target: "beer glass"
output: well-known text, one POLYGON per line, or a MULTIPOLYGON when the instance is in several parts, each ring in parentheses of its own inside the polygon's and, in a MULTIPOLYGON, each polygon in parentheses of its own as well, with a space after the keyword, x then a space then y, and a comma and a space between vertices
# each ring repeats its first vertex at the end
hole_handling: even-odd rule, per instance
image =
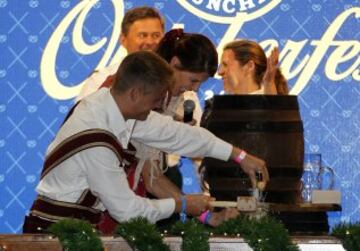
POLYGON ((311 199, 312 191, 315 190, 329 190, 333 189, 334 181, 334 173, 332 168, 328 167, 322 166, 321 159, 321 154, 307 153, 304 156, 304 168, 302 177, 301 181, 302 187, 301 191, 303 202, 311 203, 311 199))

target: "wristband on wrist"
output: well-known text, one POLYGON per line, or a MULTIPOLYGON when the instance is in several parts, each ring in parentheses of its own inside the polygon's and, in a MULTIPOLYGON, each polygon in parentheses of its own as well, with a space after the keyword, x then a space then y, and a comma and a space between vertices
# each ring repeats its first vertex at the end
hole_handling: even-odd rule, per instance
POLYGON ((208 224, 211 217, 212 217, 212 213, 208 210, 204 212, 198 217, 198 219, 199 221, 204 224, 208 224))
POLYGON ((234 161, 239 164, 240 164, 242 160, 246 157, 247 153, 243 150, 241 150, 240 154, 236 157, 235 157, 234 161))
POLYGON ((208 211, 208 212, 205 218, 205 224, 209 224, 209 220, 210 220, 212 216, 212 212, 208 211))
POLYGON ((179 215, 180 215, 180 221, 183 223, 185 223, 187 218, 186 211, 186 198, 184 195, 181 199, 181 211, 179 215))

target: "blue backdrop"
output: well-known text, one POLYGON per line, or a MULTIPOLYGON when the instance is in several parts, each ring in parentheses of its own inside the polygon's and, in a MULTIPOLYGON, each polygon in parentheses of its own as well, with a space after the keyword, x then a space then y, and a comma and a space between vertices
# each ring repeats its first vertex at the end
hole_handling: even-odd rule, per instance
MULTIPOLYGON (((359 70, 360 60, 360 5, 358 0, 301 0, 187 0, 126 1, 120 0, 94 1, 44 0, 0 0, 0 216, 0 233, 17 233, 21 231, 23 218, 34 198, 36 186, 47 146, 56 133, 66 113, 72 105, 84 79, 95 69, 120 60, 124 54, 117 44, 117 40, 124 11, 135 6, 146 5, 156 7, 165 17, 167 31, 175 24, 183 24, 186 31, 205 33, 220 49, 225 42, 238 38, 246 38, 258 41, 268 51, 270 47, 278 45, 281 51, 280 60, 282 70, 288 79, 293 94, 298 94, 305 131, 306 152, 322 153, 324 164, 334 168, 336 176, 335 187, 342 191, 343 212, 330 214, 330 221, 332 225, 340 221, 358 221, 360 217, 359 201, 360 187, 357 181, 360 177, 360 74, 359 70)), ((201 100, 222 91, 221 81, 212 79, 202 86, 199 95, 201 100)), ((192 172, 185 174, 184 191, 197 191, 192 172)))

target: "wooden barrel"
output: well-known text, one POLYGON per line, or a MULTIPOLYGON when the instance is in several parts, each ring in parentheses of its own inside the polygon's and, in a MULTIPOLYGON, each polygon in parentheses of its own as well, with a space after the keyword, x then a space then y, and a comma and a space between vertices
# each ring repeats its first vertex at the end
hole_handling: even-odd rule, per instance
MULTIPOLYGON (((217 136, 265 160, 269 171, 270 181, 265 190, 266 197, 265 201, 279 203, 294 203, 300 201, 300 184, 303 168, 304 142, 302 121, 300 115, 298 102, 296 96, 238 95, 226 95, 222 96, 215 96, 206 106, 201 124, 217 136)), ((237 196, 248 195, 251 187, 249 179, 233 161, 224 162, 209 158, 205 158, 202 164, 206 166, 207 178, 210 188, 210 194, 220 200, 235 200, 237 196)))

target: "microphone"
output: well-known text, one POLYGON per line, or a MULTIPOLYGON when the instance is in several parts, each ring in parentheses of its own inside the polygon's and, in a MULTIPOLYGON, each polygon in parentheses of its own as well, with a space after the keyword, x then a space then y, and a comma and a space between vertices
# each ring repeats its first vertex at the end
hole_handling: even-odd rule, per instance
POLYGON ((189 100, 185 100, 183 104, 184 113, 183 120, 184 123, 191 122, 193 119, 193 112, 195 108, 195 102, 193 100, 187 99, 189 100))

